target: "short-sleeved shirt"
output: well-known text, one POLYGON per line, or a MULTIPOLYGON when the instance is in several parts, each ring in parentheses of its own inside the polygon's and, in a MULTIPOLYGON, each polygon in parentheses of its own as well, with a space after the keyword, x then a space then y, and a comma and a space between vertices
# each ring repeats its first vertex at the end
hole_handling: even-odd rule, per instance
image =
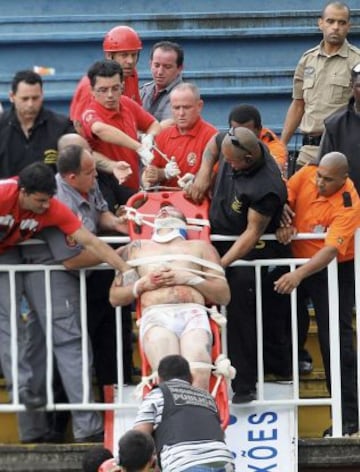
POLYGON ((93 124, 97 122, 101 122, 115 127, 122 131, 132 138, 137 140, 137 131, 145 132, 155 120, 155 118, 132 100, 127 97, 121 96, 118 110, 108 110, 94 99, 82 115, 81 122, 82 130, 92 149, 115 161, 125 161, 130 164, 133 174, 126 180, 126 185, 133 189, 138 190, 139 186, 139 159, 136 152, 128 148, 104 141, 93 134, 91 129, 93 124))
POLYGON ((324 129, 324 120, 333 113, 347 104, 352 92, 350 84, 351 76, 351 69, 360 62, 360 50, 346 41, 338 51, 331 55, 327 55, 323 49, 323 40, 319 45, 305 52, 301 58, 295 70, 293 86, 293 99, 303 99, 305 103, 305 108, 303 117, 300 126, 301 131, 306 134, 321 135, 324 129))
POLYGON ((35 162, 43 162, 51 167, 56 173, 57 149, 57 142, 62 135, 68 133, 73 133, 75 130, 69 118, 65 116, 44 108, 42 108, 36 118, 32 129, 28 136, 25 135, 18 120, 14 107, 3 113, 0 118, 0 178, 7 178, 16 175, 26 166, 35 162))
POLYGON ((354 107, 354 98, 352 97, 349 102, 348 107, 340 110, 325 120, 325 131, 321 141, 319 153, 319 159, 327 153, 334 151, 343 153, 347 158, 349 166, 349 176, 353 181, 358 193, 360 193, 360 113, 355 112, 354 107))
MULTIPOLYGON (((156 146, 169 157, 174 156, 181 172, 180 177, 189 172, 195 175, 199 169, 205 147, 208 142, 218 131, 214 126, 200 118, 199 118, 192 128, 184 134, 181 133, 176 125, 170 127, 165 129, 155 137, 156 146)), ((164 168, 167 163, 155 150, 154 154, 155 156, 152 164, 160 168, 164 168)), ((165 185, 170 186, 177 187, 177 179, 173 178, 165 181, 165 185)))
MULTIPOLYGON (((220 441, 191 441, 181 443, 165 445, 162 449, 160 454, 162 467, 169 472, 179 472, 192 466, 208 464, 209 468, 212 462, 216 462, 233 463, 233 456, 224 442, 220 441)), ((144 399, 138 411, 135 424, 148 423, 152 424, 155 430, 156 430, 162 420, 164 405, 164 397, 162 391, 157 388, 151 391, 144 399)), ((183 383, 188 384, 184 380, 175 379, 179 384, 183 383)))
POLYGON ((274 159, 262 142, 258 141, 262 151, 262 160, 258 168, 247 171, 235 171, 221 156, 210 209, 211 233, 231 235, 240 235, 246 230, 248 222, 248 212, 250 208, 263 215, 272 217, 264 233, 273 233, 278 227, 283 206, 287 198, 286 186, 281 176, 280 171, 274 159))
POLYGON ((265 144, 266 144, 271 154, 274 158, 281 169, 284 169, 285 165, 287 161, 287 148, 285 144, 281 140, 273 131, 267 128, 262 128, 260 132, 259 139, 265 144))
MULTIPOLYGON (((86 228, 94 234, 97 234, 99 229, 99 220, 102 213, 108 211, 108 206, 96 182, 94 188, 90 190, 86 196, 81 194, 64 180, 59 174, 56 175, 57 187, 57 198, 68 207, 69 207, 86 228)), ((45 259, 37 262, 48 263, 58 263, 76 256, 82 251, 82 246, 66 237, 67 236, 56 228, 51 227, 42 231, 40 237, 45 240, 50 250, 44 250, 42 245, 37 252, 37 258, 41 257, 45 259)), ((22 253, 28 253, 26 246, 22 253)))
POLYGON ((325 240, 316 239, 312 240, 292 240, 293 255, 298 258, 310 258, 325 246, 335 247, 338 252, 338 262, 352 260, 354 256, 354 234, 356 229, 360 224, 360 200, 352 181, 348 177, 343 187, 334 194, 328 197, 318 195, 316 184, 316 178, 317 166, 309 165, 296 172, 287 182, 288 192, 288 200, 291 207, 295 212, 293 224, 299 233, 328 233, 325 240))
MULTIPOLYGON (((71 120, 76 121, 80 121, 83 113, 88 107, 92 99, 92 95, 90 81, 88 76, 84 76, 79 82, 74 93, 70 106, 70 116, 71 120)), ((140 105, 142 104, 139 92, 139 87, 137 70, 136 72, 135 70, 133 75, 125 77, 124 80, 124 86, 123 95, 128 97, 136 102, 140 105)))
POLYGON ((82 226, 81 222, 68 207, 56 199, 55 197, 50 199, 50 207, 42 214, 37 214, 31 211, 21 209, 19 205, 19 191, 17 178, 0 181, 0 253, 4 252, 7 248, 15 245, 30 238, 44 228, 50 226, 55 226, 61 229, 65 234, 70 235, 76 231, 82 226))
POLYGON ((156 85, 154 81, 144 84, 140 89, 140 93, 144 109, 150 113, 159 121, 166 119, 172 118, 172 113, 170 101, 170 93, 177 85, 183 81, 182 76, 178 75, 174 81, 169 84, 166 88, 157 93, 156 89, 156 85))

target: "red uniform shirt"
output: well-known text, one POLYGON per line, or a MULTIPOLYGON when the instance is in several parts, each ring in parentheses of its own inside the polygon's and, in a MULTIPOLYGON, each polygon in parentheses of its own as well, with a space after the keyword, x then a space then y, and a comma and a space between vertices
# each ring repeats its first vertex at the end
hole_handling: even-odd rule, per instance
POLYGON ((0 253, 3 253, 6 249, 30 238, 36 233, 49 226, 56 226, 67 235, 71 235, 82 226, 81 222, 68 207, 55 198, 51 198, 49 208, 42 214, 36 214, 31 211, 21 209, 19 205, 19 191, 17 178, 0 181, 0 253))
MULTIPOLYGON (((92 100, 92 95, 90 83, 88 76, 84 76, 79 82, 77 86, 70 105, 70 117, 72 121, 80 121, 83 113, 89 106, 89 105, 92 100)), ((139 90, 138 75, 136 70, 133 75, 124 78, 124 86, 123 95, 127 96, 136 102, 140 105, 143 105, 140 97, 139 90)))
MULTIPOLYGON (((174 156, 181 172, 180 177, 188 172, 195 174, 199 169, 201 162, 203 152, 207 143, 218 131, 214 126, 200 118, 193 127, 184 134, 180 133, 176 125, 166 128, 155 137, 157 147, 170 158, 174 156)), ((155 167, 164 168, 167 163, 156 151, 154 153, 155 157, 152 163, 155 167)), ((167 186, 177 187, 177 178, 173 178, 165 181, 167 186)))
POLYGON ((294 256, 298 258, 310 258, 325 246, 335 247, 338 252, 338 262, 352 260, 354 256, 354 232, 360 225, 360 199, 352 181, 347 178, 343 187, 334 194, 328 197, 318 195, 316 184, 316 178, 317 166, 310 165, 304 167, 293 175, 287 183, 288 189, 288 200, 291 207, 295 212, 293 224, 299 233, 318 233, 327 232, 326 240, 293 240, 292 245, 294 256))
POLYGON ((115 127, 122 131, 132 138, 137 140, 137 131, 145 132, 155 120, 153 116, 147 112, 139 105, 127 97, 121 96, 119 110, 109 110, 93 99, 89 107, 83 114, 81 120, 81 125, 84 137, 87 139, 92 149, 115 161, 125 161, 129 163, 132 169, 133 173, 126 181, 126 186, 138 190, 139 186, 139 159, 137 153, 131 149, 107 142, 100 139, 92 133, 91 128, 95 122, 101 122, 115 127))

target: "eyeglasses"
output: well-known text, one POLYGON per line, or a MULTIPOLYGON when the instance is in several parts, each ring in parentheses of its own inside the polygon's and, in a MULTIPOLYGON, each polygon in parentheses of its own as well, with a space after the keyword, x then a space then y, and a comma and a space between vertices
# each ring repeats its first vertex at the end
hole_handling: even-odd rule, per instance
POLYGON ((95 93, 97 93, 101 95, 105 95, 109 93, 110 90, 113 93, 118 93, 122 91, 123 87, 123 85, 122 84, 118 84, 111 87, 100 87, 96 89, 94 89, 95 93))
POLYGON ((239 138, 236 137, 234 133, 234 127, 231 127, 228 132, 228 136, 230 137, 231 142, 233 145, 233 146, 237 147, 242 150, 248 153, 249 154, 251 154, 251 151, 245 146, 240 142, 239 138))

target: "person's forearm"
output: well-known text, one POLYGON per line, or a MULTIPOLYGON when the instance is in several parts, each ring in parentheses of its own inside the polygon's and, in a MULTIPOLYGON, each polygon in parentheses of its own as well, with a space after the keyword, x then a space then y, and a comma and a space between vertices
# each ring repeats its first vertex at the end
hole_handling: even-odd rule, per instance
POLYGON ((154 136, 155 136, 161 132, 162 128, 159 122, 157 120, 153 122, 146 131, 146 134, 151 134, 154 136))
POLYGON ((90 251, 94 256, 98 257, 100 261, 107 263, 115 269, 121 272, 131 269, 118 254, 107 244, 94 235, 84 227, 82 227, 74 233, 72 235, 76 241, 82 245, 86 249, 90 251))
POLYGON ((281 140, 287 145, 293 135, 300 124, 304 113, 304 100, 296 100, 294 99, 291 104, 288 110, 285 120, 281 136, 281 140))
POLYGON ((94 152, 93 154, 95 158, 97 171, 98 170, 109 174, 112 174, 115 167, 117 161, 114 161, 107 157, 101 154, 97 153, 94 152))
POLYGON ((69 259, 63 261, 64 267, 69 270, 75 270, 89 267, 99 265, 102 261, 97 256, 88 250, 84 249, 81 253, 76 256, 69 259))
POLYGON ((301 279, 302 280, 320 271, 326 267, 337 255, 337 248, 329 246, 325 246, 312 257, 309 261, 298 268, 296 270, 301 279))
POLYGON ((110 289, 109 296, 109 300, 110 304, 114 307, 119 306, 125 306, 130 304, 136 299, 134 295, 133 290, 134 284, 127 286, 117 286, 114 281, 110 289))
POLYGON ((124 218, 116 216, 112 213, 110 211, 106 211, 106 212, 101 213, 99 221, 99 226, 101 230, 106 231, 117 231, 123 233, 128 233, 128 226, 126 222, 124 222, 124 218))
POLYGON ((221 259, 221 263, 223 267, 226 267, 236 260, 241 258, 245 256, 248 252, 254 248, 262 235, 263 234, 246 230, 233 244, 230 248, 224 255, 221 259))
POLYGON ((109 142, 117 145, 126 147, 135 151, 137 151, 142 145, 136 140, 132 138, 125 133, 119 129, 110 125, 105 124, 101 122, 95 122, 91 128, 92 133, 96 135, 100 139, 106 142, 109 142))

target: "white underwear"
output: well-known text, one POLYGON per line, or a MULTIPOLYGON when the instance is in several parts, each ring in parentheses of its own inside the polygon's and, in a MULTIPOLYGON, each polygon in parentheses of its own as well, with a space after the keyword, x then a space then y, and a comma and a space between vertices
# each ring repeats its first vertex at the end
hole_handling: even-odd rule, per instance
POLYGON ((142 343, 145 334, 149 329, 156 326, 166 328, 180 338, 185 333, 193 329, 202 329, 209 333, 211 338, 212 335, 211 329, 206 309, 202 305, 193 303, 183 303, 179 304, 164 304, 151 306, 144 309, 140 320, 140 339, 142 343))

